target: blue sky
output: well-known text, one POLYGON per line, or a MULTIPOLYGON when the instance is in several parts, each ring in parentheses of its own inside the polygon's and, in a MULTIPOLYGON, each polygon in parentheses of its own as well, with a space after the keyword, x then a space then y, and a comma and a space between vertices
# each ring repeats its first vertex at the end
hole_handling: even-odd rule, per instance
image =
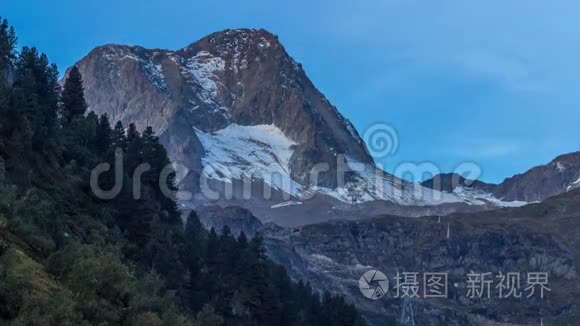
POLYGON ((214 31, 242 27, 265 28, 278 35, 288 52, 299 61, 317 86, 361 132, 374 123, 382 122, 392 125, 399 133, 399 151, 381 162, 391 171, 400 162, 434 162, 445 172, 463 162, 472 160, 481 166, 483 180, 496 182, 535 165, 545 163, 562 153, 580 150, 580 44, 578 15, 580 3, 566 0, 544 1, 528 0, 420 1, 412 0, 306 1, 280 2, 269 0, 225 1, 149 1, 92 0, 78 1, 2 0, 0 13, 16 27, 21 44, 36 46, 49 55, 62 71, 96 46, 107 43, 135 44, 150 47, 174 49, 180 48, 214 31))

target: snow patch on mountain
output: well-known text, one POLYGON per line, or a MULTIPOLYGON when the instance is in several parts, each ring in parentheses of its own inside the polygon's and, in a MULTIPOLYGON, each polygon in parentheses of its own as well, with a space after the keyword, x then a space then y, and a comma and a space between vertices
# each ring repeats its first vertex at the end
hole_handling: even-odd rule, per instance
POLYGON ((166 89, 161 67, 153 64, 152 57, 149 56, 145 59, 138 56, 133 52, 138 48, 131 46, 122 46, 106 45, 99 48, 103 53, 102 57, 106 60, 106 64, 108 67, 110 79, 119 78, 121 74, 119 70, 122 63, 128 60, 135 61, 143 70, 151 82, 157 87, 161 89, 166 89))
POLYGON ((252 179, 258 179, 262 180, 273 188, 282 190, 292 195, 298 195, 303 186, 291 179, 289 165, 293 152, 292 146, 297 144, 286 137, 280 129, 273 125, 243 126, 231 123, 228 127, 212 133, 205 133, 195 129, 196 134, 200 140, 205 151, 202 161, 204 168, 203 172, 206 177, 230 183, 234 180, 252 179))
POLYGON ((238 30, 232 30, 225 33, 228 35, 234 34, 238 35, 225 45, 227 52, 231 54, 231 63, 229 67, 232 70, 237 73, 241 70, 247 69, 248 66, 247 53, 241 49, 247 44, 248 40, 248 35, 246 32, 238 30))
POLYGON ((580 187, 580 178, 579 176, 578 180, 575 181, 567 187, 567 191, 569 191, 573 189, 575 189, 579 187, 580 187))
POLYGON ((528 204, 522 201, 504 201, 493 196, 493 194, 470 188, 462 187, 458 187, 453 193, 443 192, 424 187, 418 184, 409 182, 393 176, 371 165, 362 163, 346 156, 346 162, 350 171, 356 171, 356 175, 353 180, 344 185, 340 186, 335 189, 323 188, 316 188, 318 192, 322 193, 348 203, 355 201, 360 203, 378 200, 393 202, 402 205, 424 206, 444 204, 445 203, 459 203, 461 202, 473 205, 480 205, 489 204, 499 207, 518 207, 528 204))
POLYGON ((324 188, 317 188, 316 190, 322 193, 347 203, 358 202, 366 202, 378 200, 388 201, 403 205, 411 205, 420 206, 462 202, 456 195, 433 190, 414 183, 411 183, 393 176, 369 164, 362 163, 348 157, 345 157, 348 170, 352 171, 356 174, 351 181, 334 189, 324 188))
MULTIPOLYGON (((202 161, 204 177, 230 183, 236 180, 261 180, 273 188, 283 191, 297 198, 302 198, 307 192, 314 192, 326 195, 347 203, 357 202, 361 203, 379 200, 405 205, 422 206, 464 202, 473 205, 491 204, 500 207, 515 207, 525 205, 525 202, 504 202, 490 194, 469 188, 459 187, 453 193, 441 192, 397 178, 369 164, 362 163, 345 156, 345 171, 354 172, 354 176, 346 183, 340 185, 335 189, 317 186, 309 188, 292 179, 289 166, 293 153, 293 146, 297 144, 286 136, 279 128, 273 125, 265 125, 245 126, 232 124, 227 127, 212 133, 207 133, 194 129, 205 151, 202 161)), ((271 206, 277 208, 303 204, 297 201, 290 201, 271 206)))
POLYGON ((498 207, 519 207, 528 204, 527 202, 519 201, 504 201, 495 197, 493 194, 482 191, 481 190, 468 187, 459 186, 452 192, 460 198, 465 202, 471 205, 477 205, 492 204, 498 207))
POLYGON ((271 206, 271 208, 279 208, 291 206, 303 205, 303 202, 299 201, 295 201, 291 200, 292 201, 287 201, 277 204, 271 206))
POLYGON ((187 65, 189 71, 193 76, 195 80, 203 89, 199 96, 202 101, 208 104, 212 104, 217 96, 218 88, 218 82, 219 80, 215 74, 217 72, 223 71, 225 68, 225 63, 223 59, 219 57, 216 57, 205 51, 201 51, 195 55, 195 56, 188 60, 187 65))
POLYGON ((162 91, 167 91, 168 89, 163 72, 162 64, 154 64, 151 57, 149 60, 150 61, 145 63, 143 67, 148 78, 156 88, 162 91))
POLYGON ((263 37, 261 37, 259 42, 258 45, 260 48, 267 48, 271 46, 271 43, 263 37))
POLYGON ((131 46, 123 46, 107 45, 100 48, 103 52, 103 57, 110 61, 122 61, 126 59, 140 61, 140 58, 131 51, 135 48, 131 46))
POLYGON ((100 48, 103 52, 103 56, 109 69, 109 79, 118 78, 121 74, 119 70, 122 63, 128 60, 136 62, 145 74, 146 77, 150 80, 154 87, 164 92, 168 90, 163 71, 162 65, 156 60, 161 53, 157 51, 152 52, 146 51, 139 55, 134 52, 139 51, 144 51, 144 49, 133 46, 119 46, 107 45, 100 48))

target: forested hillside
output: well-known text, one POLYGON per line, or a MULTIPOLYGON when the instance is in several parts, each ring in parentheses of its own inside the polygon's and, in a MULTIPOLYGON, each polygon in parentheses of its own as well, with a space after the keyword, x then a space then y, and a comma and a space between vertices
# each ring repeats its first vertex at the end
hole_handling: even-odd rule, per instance
MULTIPOLYGON (((243 233, 236 239, 228 229, 205 231, 194 212, 189 216, 187 225, 182 225, 181 214, 173 198, 162 191, 159 180, 166 172, 170 159, 150 127, 141 132, 132 124, 125 126, 89 111, 83 93, 82 77, 76 68, 70 69, 62 89, 58 82, 58 69, 36 48, 16 49, 17 37, 5 19, 0 24, 0 325, 6 325, 264 325, 365 325, 357 311, 340 297, 328 294, 319 295, 306 284, 292 282, 284 269, 267 260, 259 234, 249 240, 243 233), (117 154, 122 152, 123 173, 116 177, 112 169, 99 177, 99 187, 107 190, 122 183, 119 194, 108 200, 94 194, 90 185, 91 171, 102 162, 114 168, 117 154), (139 196, 135 197, 133 173, 144 162, 151 167, 141 176, 139 196)), ((162 179, 169 189, 174 189, 173 172, 162 179)))

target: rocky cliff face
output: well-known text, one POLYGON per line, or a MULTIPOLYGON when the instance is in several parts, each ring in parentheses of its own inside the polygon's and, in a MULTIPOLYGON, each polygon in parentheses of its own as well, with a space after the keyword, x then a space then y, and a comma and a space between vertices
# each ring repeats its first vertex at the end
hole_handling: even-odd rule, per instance
MULTIPOLYGON (((264 30, 245 30, 228 30, 210 35, 182 49, 175 51, 142 48, 135 46, 109 45, 98 47, 77 63, 84 78, 87 99, 91 109, 98 113, 108 113, 113 121, 119 120, 127 124, 134 121, 140 130, 149 124, 160 134, 175 156, 188 160, 189 152, 199 152, 198 134, 206 135, 233 125, 247 126, 274 125, 284 136, 292 141, 292 153, 287 163, 292 179, 306 183, 310 170, 315 164, 323 162, 331 164, 331 170, 336 170, 336 155, 345 152, 355 160, 370 164, 374 164, 362 141, 348 120, 344 119, 336 109, 314 86, 298 63, 290 57, 275 36, 264 30)), ((320 184, 331 186, 335 184, 333 178, 327 177, 320 180, 320 184)), ((201 162, 188 162, 188 166, 195 167, 201 162)))
MULTIPOLYGON (((266 231, 269 254, 280 263, 285 265, 295 278, 308 280, 318 288, 346 294, 349 300, 356 303, 375 325, 399 325, 403 301, 394 297, 396 272, 441 272, 448 273, 448 299, 426 299, 422 296, 414 299, 416 325, 535 325, 543 316, 545 324, 564 325, 576 325, 580 311, 580 287, 577 282, 580 252, 580 191, 576 190, 540 203, 522 207, 469 214, 457 214, 442 218, 432 217, 414 219, 386 216, 372 220, 351 222, 344 221, 314 225, 291 229, 270 228, 266 231), (549 272, 550 291, 542 301, 538 298, 502 299, 498 298, 495 278, 490 297, 472 299, 467 296, 467 274, 471 272, 496 274, 500 273, 517 272, 523 273, 521 286, 526 287, 527 272, 549 272), (390 290, 384 298, 377 300, 368 300, 358 290, 358 280, 367 270, 381 270, 390 280, 390 290)), ((419 278, 421 293, 424 280, 419 278)))
POLYGON ((465 187, 483 190, 484 191, 491 191, 491 189, 494 185, 485 183, 478 180, 473 180, 465 178, 459 174, 453 173, 446 173, 442 174, 439 174, 430 179, 426 180, 421 183, 424 187, 427 187, 433 189, 438 189, 442 191, 450 193, 454 192, 457 188, 461 187, 465 187))
POLYGON ((535 167, 525 172, 506 179, 501 184, 490 184, 475 180, 469 180, 455 174, 442 174, 423 182, 423 186, 451 193, 456 193, 461 191, 465 191, 466 188, 473 189, 492 194, 497 198, 507 201, 515 201, 530 202, 541 201, 549 197, 557 195, 576 188, 580 186, 580 151, 559 156, 547 164, 535 167))
POLYGON ((512 200, 521 200, 529 202, 540 201, 552 196, 560 194, 576 187, 580 184, 580 151, 559 156, 548 164, 535 167, 528 171, 522 174, 514 176, 503 181, 494 192, 500 198, 504 198, 512 200))
POLYGON ((202 208, 196 212, 202 224, 208 229, 214 228, 219 233, 225 226, 229 227, 232 234, 238 236, 243 232, 246 236, 253 237, 256 233, 260 231, 263 225, 249 210, 234 206, 222 207, 216 205, 202 208))

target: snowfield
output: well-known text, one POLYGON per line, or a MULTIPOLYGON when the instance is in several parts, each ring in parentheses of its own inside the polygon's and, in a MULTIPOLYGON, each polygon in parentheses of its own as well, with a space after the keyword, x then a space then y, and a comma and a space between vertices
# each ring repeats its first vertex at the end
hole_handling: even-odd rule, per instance
POLYGON ((466 187, 458 187, 454 190, 454 194, 461 198, 465 202, 471 205, 482 205, 488 203, 501 207, 519 207, 528 204, 527 202, 519 201, 513 201, 507 202, 497 198, 492 194, 484 192, 483 191, 466 187))
POLYGON ((273 125, 240 126, 236 124, 232 124, 227 127, 214 133, 205 133, 194 129, 205 150, 205 154, 201 160, 204 168, 203 173, 208 178, 231 183, 233 179, 241 180, 245 178, 258 179, 262 180, 273 188, 283 190, 292 195, 298 195, 302 189, 301 185, 291 179, 289 165, 293 153, 292 146, 297 144, 286 137, 280 129, 273 125))
MULTIPOLYGON (((195 132, 200 140, 205 151, 202 161, 204 177, 230 183, 234 180, 261 180, 274 189, 281 190, 296 198, 302 199, 316 193, 327 195, 346 203, 352 203, 354 196, 359 203, 381 200, 409 206, 424 206, 448 203, 466 203, 472 205, 481 205, 490 204, 501 207, 515 207, 525 205, 525 202, 505 202, 489 194, 469 188, 457 188, 454 193, 441 192, 424 187, 418 184, 405 181, 384 172, 369 164, 364 164, 345 156, 346 169, 357 172, 355 178, 346 184, 341 184, 335 189, 320 187, 306 187, 291 178, 290 161, 294 152, 293 147, 298 144, 290 139, 275 125, 263 125, 245 126, 232 124, 227 127, 212 133, 206 133, 194 128, 195 132)), ((271 207, 276 208, 298 204, 298 202, 291 201, 271 207)))
POLYGON ((436 205, 444 203, 455 203, 463 201, 455 195, 437 191, 423 187, 417 184, 408 182, 395 177, 371 165, 362 163, 346 156, 346 163, 350 171, 355 171, 357 175, 356 181, 340 186, 336 189, 319 188, 320 192, 345 202, 351 203, 354 192, 358 202, 367 202, 377 200, 390 201, 402 205, 411 205, 415 206, 436 205))
POLYGON ((202 87, 202 91, 199 95, 200 100, 208 104, 213 104, 213 100, 217 95, 218 89, 218 85, 216 81, 215 72, 219 72, 225 70, 225 63, 222 58, 213 56, 209 53, 205 51, 200 51, 186 63, 189 71, 193 76, 196 82, 202 87))
POLYGON ((567 187, 567 191, 569 191, 573 189, 575 189, 579 187, 580 187, 580 176, 579 179, 575 181, 570 185, 567 187))

